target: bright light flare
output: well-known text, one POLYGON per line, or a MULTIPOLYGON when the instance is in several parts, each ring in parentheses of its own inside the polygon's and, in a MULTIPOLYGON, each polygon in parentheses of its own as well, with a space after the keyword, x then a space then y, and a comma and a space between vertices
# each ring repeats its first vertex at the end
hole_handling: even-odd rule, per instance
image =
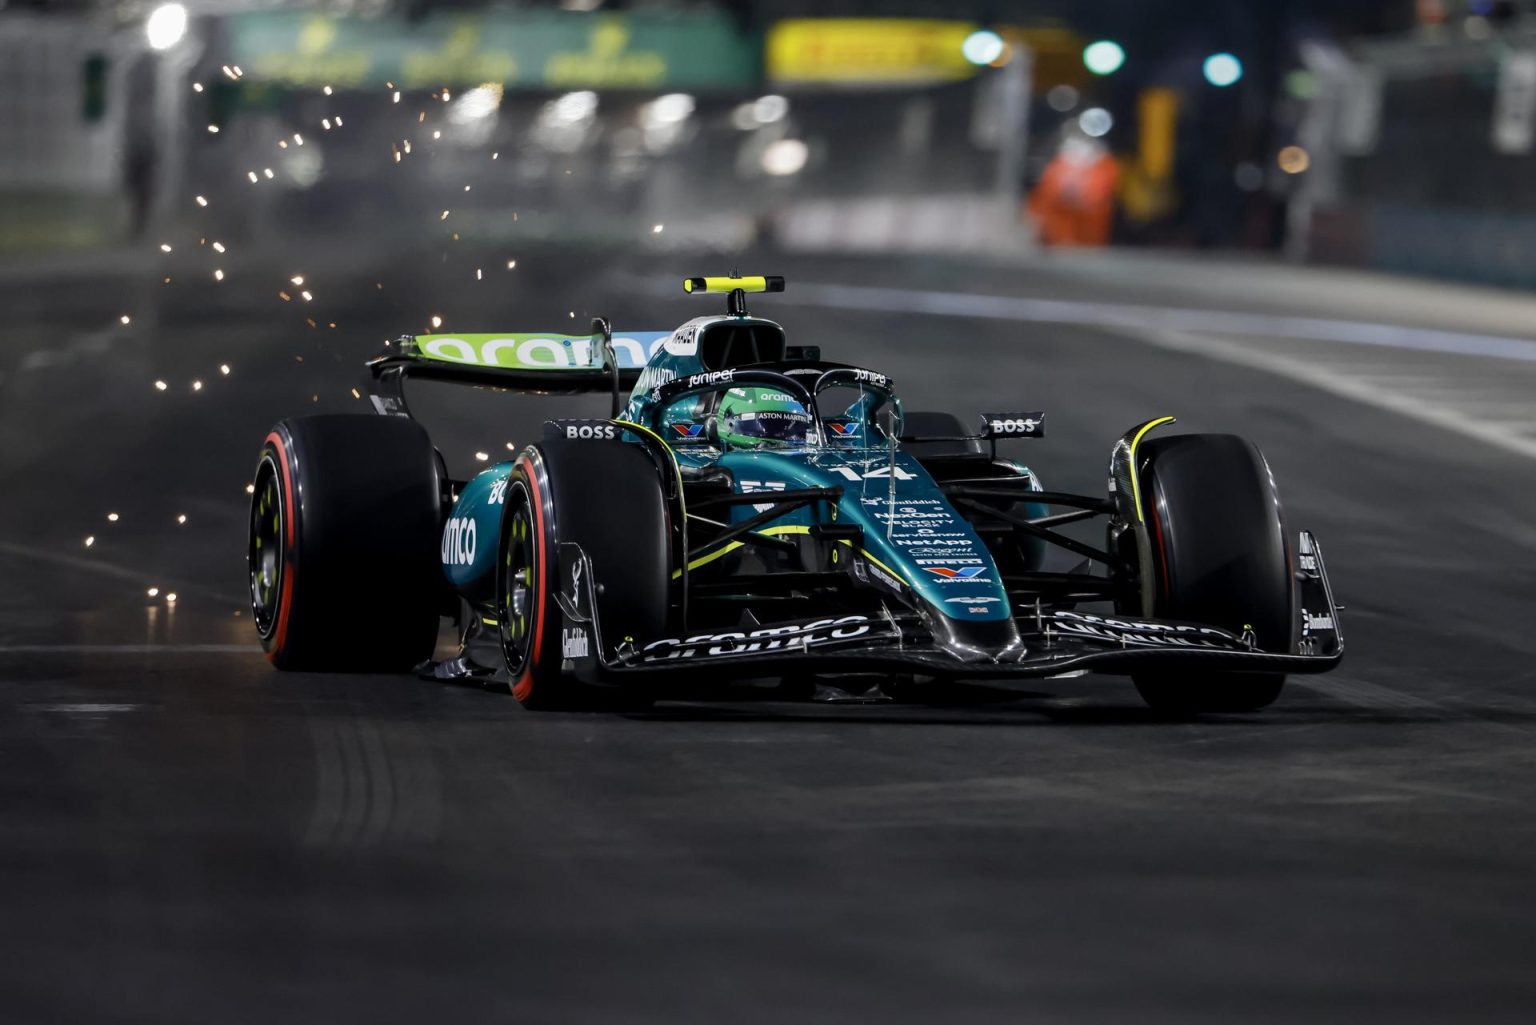
POLYGON ((1209 83, 1220 88, 1228 87, 1239 81, 1243 73, 1243 67, 1237 56, 1223 52, 1210 55, 1204 62, 1203 67, 1204 76, 1209 83))
POLYGON ((1001 36, 993 31, 984 29, 971 33, 962 43, 962 53, 966 60, 975 65, 988 65, 999 59, 1005 51, 1006 45, 1001 36))
POLYGON ((774 176, 786 176, 795 174, 803 169, 808 160, 809 148, 802 139, 779 139, 765 147, 761 157, 761 166, 765 173, 774 176))
POLYGON ((1112 74, 1123 66, 1126 56, 1123 48, 1116 42, 1109 40, 1099 40, 1088 45, 1083 52, 1083 62, 1086 68, 1094 74, 1102 76, 1112 74))
POLYGON ((152 49, 159 51, 167 50, 179 43, 186 34, 188 23, 188 13, 186 8, 177 2, 158 6, 150 15, 145 24, 146 37, 152 49))

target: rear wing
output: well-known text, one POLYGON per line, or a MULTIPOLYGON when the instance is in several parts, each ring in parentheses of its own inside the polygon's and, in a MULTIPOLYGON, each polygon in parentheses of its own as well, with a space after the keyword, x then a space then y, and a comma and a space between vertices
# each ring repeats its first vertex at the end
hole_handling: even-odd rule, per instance
POLYGON ((670 331, 626 332, 615 336, 606 319, 594 319, 591 335, 571 336, 555 333, 499 333, 403 335, 367 364, 370 375, 370 398, 376 411, 385 415, 410 416, 403 388, 406 378, 428 379, 515 391, 548 394, 579 394, 611 392, 613 416, 620 411, 623 393, 632 388, 655 348, 670 335, 670 331))

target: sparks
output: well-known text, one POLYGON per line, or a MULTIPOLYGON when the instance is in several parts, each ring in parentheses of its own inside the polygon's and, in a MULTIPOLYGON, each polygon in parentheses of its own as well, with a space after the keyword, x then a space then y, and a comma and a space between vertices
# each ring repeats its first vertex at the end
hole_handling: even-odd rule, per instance
POLYGON ((212 243, 212 247, 216 252, 223 253, 227 251, 221 242, 216 241, 212 243))
POLYGON ((343 119, 339 115, 334 118, 335 125, 339 127, 343 125, 343 119))
POLYGON ((299 146, 304 146, 304 141, 300 133, 295 133, 292 138, 295 144, 299 146))
POLYGON ((194 378, 191 385, 193 391, 196 392, 201 391, 203 387, 203 381, 194 378))
POLYGON ((659 224, 654 225, 652 230, 654 234, 658 234, 662 232, 665 225, 659 224))
POLYGON ((125 314, 120 317, 120 323, 126 326, 130 323, 130 315, 125 314))
POLYGON ((263 168, 263 175, 268 179, 272 179, 274 176, 274 171, 270 168, 263 168))
POLYGON ((231 369, 228 364, 220 364, 219 369, 221 374, 226 376, 230 374, 231 369))
POLYGON ((201 83, 193 83, 192 87, 193 91, 199 93, 203 92, 203 87, 201 83))
POLYGON ((156 380, 154 383, 154 388, 159 391, 166 391, 168 387, 167 382, 163 380, 156 380))
POLYGON ((186 514, 182 513, 177 515, 176 521, 179 525, 183 525, 187 522, 187 518, 186 514))
POLYGON ((482 280, 483 276, 482 269, 477 268, 475 273, 477 281, 482 280))
POLYGON ((401 95, 399 91, 395 91, 393 94, 392 102, 396 104, 400 103, 401 95))
POLYGON ((509 259, 507 263, 507 269, 515 269, 516 265, 516 259, 509 259))
POLYGON ((360 393, 358 388, 354 387, 350 389, 353 399, 360 399, 361 397, 360 393))
POLYGON ((168 604, 175 604, 177 600, 177 594, 174 592, 168 592, 165 597, 168 604))
POLYGON ((199 195, 195 197, 196 204, 202 207, 208 207, 208 202, 205 197, 199 195))
POLYGON ((451 212, 445 209, 440 216, 440 220, 446 220, 451 212))
POLYGON ((434 329, 441 327, 442 322, 442 318, 437 315, 432 316, 430 321, 431 325, 434 329))
POLYGON ((215 269, 213 276, 216 281, 222 281, 224 278, 224 272, 220 269, 215 269))
POLYGON ((471 185, 465 185, 464 187, 464 191, 466 192, 470 192, 471 190, 471 185))
POLYGON ((489 460, 489 454, 485 452, 477 452, 475 454, 475 459, 478 461, 485 462, 489 460))
POLYGON ((209 124, 207 127, 207 131, 211 134, 218 134, 220 130, 219 126, 215 124, 209 124))
POLYGON ((329 118, 323 118, 321 124, 325 130, 331 130, 331 122, 329 118))
POLYGON ((296 286, 303 286, 305 279, 301 273, 290 278, 291 283, 296 286))
POLYGON ((305 290, 300 293, 302 298, 307 302, 312 301, 313 297, 311 292, 305 290))
POLYGON ((491 159, 495 160, 499 159, 499 151, 493 153, 491 159))
POLYGON ((168 253, 172 252, 172 247, 169 243, 164 243, 160 245, 160 250, 163 252, 168 253))
POLYGON ((249 482, 245 485, 245 492, 248 494, 254 494, 254 484, 249 482))
POLYGON ((147 595, 152 598, 157 597, 160 593, 158 587, 151 586, 147 590, 147 595))
POLYGON ((433 140, 439 140, 441 137, 441 130, 434 130, 433 135, 433 140))
POLYGON ((254 184, 259 182, 259 178, 255 171, 248 171, 248 177, 249 181, 254 184))
POLYGON ((88 548, 93 546, 95 542, 95 538, 93 534, 92 536, 87 536, 84 540, 84 546, 88 548))
POLYGON ((284 149, 288 148, 288 143, 284 140, 278 140, 277 144, 280 149, 284 149))
POLYGON ((106 517, 109 522, 117 522, 120 518, 119 514, 115 512, 109 512, 106 517))

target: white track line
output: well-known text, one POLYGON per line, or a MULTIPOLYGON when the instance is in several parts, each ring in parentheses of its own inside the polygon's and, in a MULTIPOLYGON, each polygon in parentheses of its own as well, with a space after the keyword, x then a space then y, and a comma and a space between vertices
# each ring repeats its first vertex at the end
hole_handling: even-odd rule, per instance
POLYGON ((1019 321, 1131 328, 1137 330, 1152 328, 1213 332, 1400 348, 1536 362, 1536 341, 1521 337, 1447 331, 1369 322, 1148 305, 1031 298, 865 286, 809 283, 795 286, 780 302, 806 305, 889 312, 903 312, 1019 321))
POLYGON ((796 287, 791 303, 834 308, 1032 322, 1068 323, 1118 329, 1143 342, 1171 350, 1196 354, 1261 370, 1444 429, 1515 454, 1536 460, 1536 439, 1518 428, 1530 424, 1482 422, 1462 412, 1383 388, 1341 372, 1338 367, 1317 366, 1295 356, 1280 355, 1193 331, 1212 331, 1399 348, 1536 362, 1536 342, 1511 337, 1438 331, 1383 324, 1108 303, 1094 303, 844 285, 812 284, 796 287))
POLYGON ((93 655, 237 653, 242 654, 254 654, 263 651, 259 645, 249 644, 189 643, 185 644, 36 644, 0 645, 0 655, 13 654, 70 654, 93 655))

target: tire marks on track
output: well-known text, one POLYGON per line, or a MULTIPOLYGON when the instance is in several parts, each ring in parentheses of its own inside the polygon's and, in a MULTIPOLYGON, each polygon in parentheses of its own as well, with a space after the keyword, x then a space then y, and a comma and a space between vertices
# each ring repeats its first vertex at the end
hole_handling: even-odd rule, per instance
POLYGON ((418 725, 408 722, 378 722, 342 714, 310 717, 308 722, 315 758, 315 798, 302 843, 310 849, 339 851, 370 848, 382 844, 431 842, 440 836, 442 797, 438 769, 418 725))

